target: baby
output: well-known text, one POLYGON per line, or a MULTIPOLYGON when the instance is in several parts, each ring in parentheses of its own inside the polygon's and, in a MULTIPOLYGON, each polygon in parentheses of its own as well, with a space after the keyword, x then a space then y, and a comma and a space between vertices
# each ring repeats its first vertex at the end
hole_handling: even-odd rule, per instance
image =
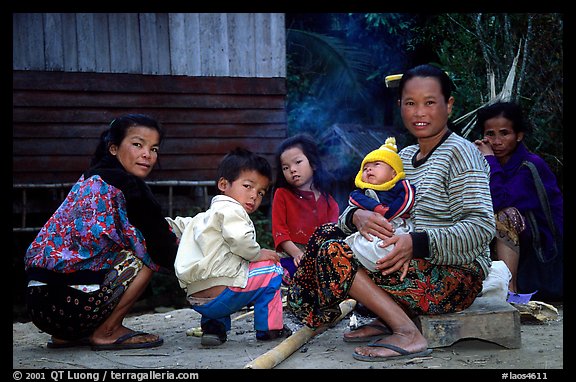
MULTIPOLYGON (((383 215, 393 225, 396 234, 408 233, 413 231, 413 225, 409 216, 409 212, 413 205, 415 192, 414 188, 405 177, 402 161, 398 154, 395 138, 389 137, 383 145, 365 156, 355 180, 356 189, 349 195, 349 205, 377 212, 383 215)), ((395 246, 380 247, 382 240, 374 236, 372 241, 368 240, 358 232, 348 236, 345 240, 360 263, 370 271, 375 272, 375 262, 389 253, 395 246)))

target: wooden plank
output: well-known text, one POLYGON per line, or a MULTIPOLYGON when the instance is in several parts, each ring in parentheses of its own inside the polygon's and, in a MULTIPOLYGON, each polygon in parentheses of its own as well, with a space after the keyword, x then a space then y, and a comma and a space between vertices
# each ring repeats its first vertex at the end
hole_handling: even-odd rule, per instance
POLYGON ((163 124, 166 130, 166 138, 185 138, 224 137, 234 138, 238 137, 253 138, 269 138, 284 139, 287 135, 285 125, 279 124, 241 124, 215 124, 211 125, 205 124, 163 124))
MULTIPOLYGON (((161 168, 162 172, 173 170, 181 170, 185 172, 200 170, 206 170, 215 175, 216 166, 228 151, 224 149, 222 152, 213 154, 205 155, 191 154, 186 156, 174 154, 169 154, 162 152, 160 156, 161 168)), ((261 155, 268 160, 271 166, 274 167, 274 155, 271 153, 258 152, 261 155)), ((240 145, 257 152, 258 147, 245 145, 240 145)), ((230 145, 227 149, 232 149, 239 145, 230 145)))
POLYGON ((274 73, 272 65, 272 55, 271 48, 273 44, 270 31, 271 15, 267 13, 257 13, 255 16, 255 35, 259 36, 256 42, 255 56, 256 72, 265 77, 274 77, 274 73))
POLYGON ((240 109, 207 110, 203 109, 188 110, 184 109, 146 109, 135 107, 118 107, 107 110, 97 109, 53 109, 43 108, 31 109, 13 108, 13 122, 36 122, 51 123, 62 121, 69 123, 75 122, 82 123, 93 122, 108 123, 119 115, 130 113, 145 113, 150 115, 163 123, 180 122, 203 124, 211 124, 220 123, 224 124, 244 122, 249 124, 264 123, 286 123, 286 114, 284 110, 240 109))
POLYGON ((139 93, 139 92, 203 94, 257 94, 264 95, 269 94, 286 95, 286 82, 284 78, 234 78, 212 77, 162 76, 117 73, 113 74, 28 71, 15 70, 13 74, 13 90, 61 90, 65 91, 104 92, 139 93))
POLYGON ((75 14, 71 13, 62 13, 63 43, 64 69, 66 71, 74 71, 78 70, 78 43, 76 37, 76 21, 75 14))
POLYGON ((188 140, 176 139, 167 139, 162 145, 162 152, 166 154, 176 154, 183 155, 203 153, 219 154, 223 154, 237 147, 245 147, 253 150, 259 153, 274 153, 277 146, 280 140, 275 140, 260 138, 230 138, 226 139, 217 137, 210 139, 192 139, 188 140))
MULTIPOLYGON (((57 156, 44 155, 26 156, 16 156, 13 161, 13 166, 22 168, 22 172, 52 171, 57 172, 61 171, 66 172, 75 171, 79 174, 88 168, 92 152, 85 155, 74 155, 70 154, 57 156)), ((227 152, 237 146, 242 146, 257 152, 257 145, 237 144, 232 143, 227 146, 220 148, 214 153, 209 154, 191 153, 185 156, 178 153, 170 153, 161 151, 159 159, 161 170, 183 170, 190 171, 196 169, 202 169, 215 170, 215 164, 219 162, 227 152)), ((274 161, 274 155, 269 152, 261 152, 260 150, 259 154, 264 156, 272 165, 274 161)), ((19 181, 16 183, 23 183, 19 181)))
POLYGON ((169 15, 170 41, 170 53, 171 73, 175 75, 179 75, 187 73, 187 68, 188 62, 186 54, 187 46, 184 42, 186 41, 185 26, 185 14, 181 13, 174 13, 169 15))
POLYGON ((40 55, 37 52, 39 47, 44 48, 44 38, 43 19, 42 14, 36 13, 13 13, 13 55, 15 59, 13 62, 13 68, 32 70, 45 70, 44 54, 40 55))
MULTIPOLYGON (((214 169, 196 169, 192 170, 159 170, 153 171, 146 181, 172 181, 176 180, 191 181, 215 181, 216 173, 214 169)), ((29 183, 31 184, 46 183, 76 182, 83 171, 70 171, 66 172, 62 171, 37 171, 19 174, 18 183, 29 183)))
POLYGON ((156 31, 157 35, 158 47, 157 53, 158 57, 159 70, 157 74, 162 75, 171 75, 170 66, 170 46, 169 23, 169 15, 166 13, 156 13, 156 31))
POLYGON ((109 37, 109 32, 108 15, 105 13, 96 13, 94 16, 94 21, 95 37, 94 42, 96 54, 95 60, 97 72, 111 72, 110 42, 109 37))
POLYGON ((285 17, 284 13, 274 13, 271 18, 270 25, 270 32, 271 40, 270 44, 271 58, 271 68, 270 77, 286 77, 286 40, 285 17))
MULTIPOLYGON (((242 138, 236 137, 232 138, 214 137, 199 139, 195 138, 189 139, 173 139, 167 138, 162 143, 161 149, 163 153, 184 155, 202 153, 214 153, 219 154, 224 153, 238 146, 251 147, 256 147, 258 152, 265 152, 270 153, 275 151, 277 141, 266 138, 242 138)), ((13 139, 13 156, 24 156, 31 155, 38 156, 91 155, 98 144, 98 138, 80 138, 76 137, 64 139, 58 137, 54 138, 13 139)))
MULTIPOLYGON (((77 181, 84 169, 77 171, 31 171, 19 173, 18 178, 12 180, 20 183, 50 183, 73 182, 77 181)), ((196 169, 192 170, 154 170, 147 179, 151 181, 156 180, 168 181, 177 180, 188 180, 192 181, 203 180, 208 180, 213 181, 215 177, 215 169, 196 169)))
POLYGON ((139 19, 139 28, 142 53, 142 73, 147 74, 159 74, 159 57, 158 53, 159 47, 159 43, 156 26, 156 13, 141 13, 138 15, 139 19))
POLYGON ((256 74, 256 66, 255 61, 256 57, 255 50, 255 18, 253 13, 232 13, 227 15, 228 23, 228 33, 229 37, 228 46, 228 50, 230 58, 230 76, 239 76, 254 77, 256 74))
MULTIPOLYGON (((20 179, 20 177, 27 173, 36 173, 40 172, 53 173, 75 173, 77 179, 83 171, 88 168, 90 162, 91 154, 87 155, 68 155, 56 156, 52 155, 36 156, 17 156, 13 157, 13 167, 18 169, 18 179, 13 179, 14 183, 29 183, 20 179)), ((42 177, 31 183, 50 183, 42 177)))
POLYGON ((204 76, 203 69, 201 63, 202 56, 209 53, 207 52, 202 52, 200 45, 201 34, 200 29, 200 21, 201 15, 197 13, 187 13, 184 18, 185 28, 185 41, 182 42, 186 48, 185 55, 187 62, 187 69, 185 73, 181 73, 191 76, 204 76))
POLYGON ((449 346, 462 339, 478 339, 492 342, 507 348, 521 348, 521 326, 519 312, 507 302, 495 302, 491 299, 477 298, 473 304, 465 310, 457 313, 436 315, 421 315, 416 318, 416 322, 421 331, 428 341, 428 346, 432 348, 449 346))
POLYGON ((140 38, 139 21, 138 13, 127 13, 125 17, 125 35, 127 50, 127 58, 128 56, 127 65, 128 65, 127 70, 121 72, 135 73, 142 74, 142 42, 140 38))
POLYGON ((12 13, 12 53, 13 57, 12 62, 13 69, 31 69, 36 70, 44 68, 27 68, 29 55, 26 50, 30 47, 26 40, 26 30, 28 30, 32 27, 26 21, 27 14, 17 13, 12 13))
MULTIPOLYGON (((110 46, 111 68, 112 71, 118 73, 131 73, 134 66, 133 62, 134 58, 130 54, 133 48, 129 46, 135 44, 135 41, 128 41, 128 32, 130 20, 130 15, 125 13, 109 13, 109 34, 110 46)), ((138 52, 138 58, 140 55, 138 52)))
POLYGON ((175 180, 187 180, 194 181, 203 180, 214 181, 215 179, 216 173, 214 169, 200 168, 196 169, 180 170, 174 170, 168 169, 164 170, 162 167, 162 170, 153 171, 147 179, 151 181, 156 180, 160 181, 162 180, 166 181, 175 180))
MULTIPOLYGON (((269 138, 284 139, 286 136, 286 129, 284 125, 278 124, 217 124, 213 125, 203 124, 170 124, 162 123, 166 133, 165 139, 182 138, 194 138, 194 139, 215 137, 225 137, 234 138, 238 137, 251 138, 269 138)), ((102 131, 107 128, 108 124, 98 124, 80 123, 72 124, 60 123, 40 124, 20 123, 13 126, 13 138, 33 139, 47 137, 58 138, 62 139, 67 138, 93 138, 98 139, 102 131)))
POLYGON ((134 105, 142 108, 155 107, 221 109, 222 108, 236 108, 241 109, 252 108, 283 109, 285 105, 285 97, 278 95, 250 95, 246 94, 238 95, 184 94, 180 93, 176 94, 133 93, 101 93, 72 91, 68 92, 60 91, 40 91, 36 92, 17 90, 13 92, 13 107, 102 107, 112 105, 134 105))
POLYGON ((95 47, 95 31, 94 14, 84 13, 76 13, 76 36, 78 43, 78 70, 84 72, 92 72, 96 70, 96 57, 97 53, 95 47))
POLYGON ((45 68, 48 70, 64 70, 63 41, 62 18, 60 13, 48 13, 44 15, 44 28, 46 36, 51 36, 45 40, 44 56, 45 62, 45 68))
POLYGON ((199 46, 201 54, 200 56, 201 74, 208 76, 222 76, 226 77, 230 76, 228 58, 228 44, 227 39, 228 33, 226 15, 222 13, 203 13, 199 18, 199 30, 200 34, 199 42, 199 46))
POLYGON ((83 170, 72 170, 70 171, 32 171, 22 172, 18 173, 17 178, 13 178, 13 183, 28 183, 32 184, 43 183, 53 183, 72 182, 76 182, 81 174, 83 170))
POLYGON ((34 155, 35 156, 54 156, 77 155, 83 155, 94 152, 94 151, 98 143, 98 138, 90 139, 73 137, 75 138, 62 139, 58 137, 54 138, 17 139, 13 139, 13 157, 34 155))

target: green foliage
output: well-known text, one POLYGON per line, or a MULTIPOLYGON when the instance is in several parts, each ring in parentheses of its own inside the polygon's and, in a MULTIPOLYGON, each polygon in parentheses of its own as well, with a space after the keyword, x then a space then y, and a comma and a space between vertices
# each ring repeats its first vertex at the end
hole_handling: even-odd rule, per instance
POLYGON ((436 63, 449 73, 456 87, 452 121, 475 110, 491 99, 489 73, 493 72, 496 95, 502 90, 516 54, 521 50, 511 99, 521 105, 534 131, 526 137, 526 146, 545 159, 557 177, 561 188, 563 183, 563 20, 562 14, 548 13, 531 14, 527 13, 448 13, 426 14, 386 13, 322 14, 322 22, 316 25, 310 22, 298 24, 307 33, 302 33, 296 44, 295 31, 288 33, 287 45, 288 65, 288 129, 290 135, 300 131, 307 131, 316 136, 334 123, 390 124, 382 119, 393 112, 393 124, 401 126, 397 109, 390 89, 385 89, 383 80, 386 75, 400 73, 408 67, 425 62, 436 63), (347 53, 356 49, 367 54, 359 61, 346 61, 347 53), (368 97, 358 96, 360 88, 368 97))
POLYGON ((271 221, 262 211, 258 210, 250 215, 250 217, 254 224, 256 229, 256 236, 258 244, 263 248, 274 249, 274 244, 271 227, 271 221))
MULTIPOLYGON (((439 64, 450 73, 457 87, 456 95, 457 99, 453 112, 453 119, 475 109, 490 100, 490 90, 488 76, 489 69, 494 72, 496 95, 500 92, 506 80, 516 54, 520 51, 519 61, 516 70, 516 78, 511 100, 520 103, 533 130, 526 138, 525 142, 530 149, 545 159, 557 177, 562 189, 563 145, 563 25, 562 16, 558 14, 441 14, 430 18, 427 23, 418 27, 419 31, 417 45, 433 46, 438 55, 439 64)), ((479 136, 480 132, 476 131, 472 139, 479 136)))
POLYGON ((367 13, 363 15, 366 21, 367 29, 373 29, 377 31, 381 31, 399 37, 409 31, 412 26, 412 21, 406 14, 392 13, 367 13))

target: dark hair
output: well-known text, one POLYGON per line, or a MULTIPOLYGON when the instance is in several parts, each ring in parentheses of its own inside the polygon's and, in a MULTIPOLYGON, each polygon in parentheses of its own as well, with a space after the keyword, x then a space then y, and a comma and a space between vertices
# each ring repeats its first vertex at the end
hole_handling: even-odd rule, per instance
POLYGON ((142 114, 126 114, 115 119, 110 123, 109 128, 101 133, 100 140, 91 160, 90 166, 95 165, 108 155, 110 155, 109 150, 110 146, 113 145, 119 146, 125 137, 127 132, 130 127, 139 126, 147 127, 158 131, 161 143, 164 136, 164 130, 156 120, 149 116, 142 114))
POLYGON ((288 138, 283 141, 277 149, 275 155, 277 167, 276 187, 292 189, 292 187, 285 178, 283 172, 280 157, 284 151, 294 147, 300 148, 305 156, 306 156, 313 170, 313 184, 324 196, 328 197, 331 185, 333 180, 330 174, 324 169, 316 142, 311 135, 304 133, 300 133, 288 138))
POLYGON ((511 102, 497 102, 490 105, 488 105, 478 110, 476 126, 477 130, 482 136, 484 133, 484 125, 487 120, 501 116, 512 122, 513 130, 517 133, 530 131, 530 126, 524 119, 522 110, 518 104, 511 102))
POLYGON ((272 181, 272 170, 270 164, 265 158, 254 153, 247 149, 238 147, 239 148, 234 149, 224 156, 218 167, 216 181, 223 178, 230 182, 232 182, 238 179, 242 171, 255 171, 272 181))
POLYGON ((410 69, 403 74, 399 83, 398 90, 398 96, 401 100, 403 90, 406 82, 415 77, 432 77, 438 79, 441 86, 442 95, 447 103, 454 89, 453 83, 447 73, 441 69, 431 64, 423 64, 410 69))

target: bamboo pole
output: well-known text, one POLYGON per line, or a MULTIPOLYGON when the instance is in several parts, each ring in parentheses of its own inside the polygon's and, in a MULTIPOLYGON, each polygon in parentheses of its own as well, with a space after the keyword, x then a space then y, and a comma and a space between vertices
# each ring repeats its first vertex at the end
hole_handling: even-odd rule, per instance
MULTIPOLYGON (((323 332, 331 326, 327 325, 324 325, 315 330, 305 326, 287 338, 274 348, 263 354, 251 362, 244 366, 244 369, 272 369, 296 351, 313 337, 323 332)), ((341 320, 355 308, 356 301, 352 299, 348 299, 340 303, 341 314, 332 326, 341 320)))

